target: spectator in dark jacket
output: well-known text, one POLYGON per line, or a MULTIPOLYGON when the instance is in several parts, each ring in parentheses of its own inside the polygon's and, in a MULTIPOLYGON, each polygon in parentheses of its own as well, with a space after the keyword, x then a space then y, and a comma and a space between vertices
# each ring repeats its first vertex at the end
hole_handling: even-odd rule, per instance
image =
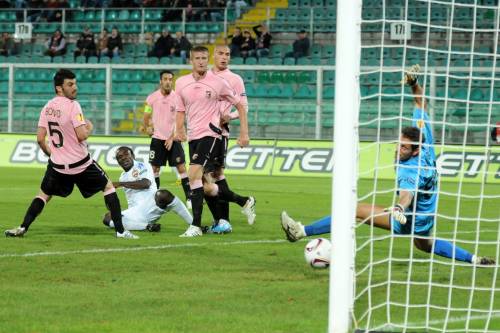
POLYGON ((176 32, 176 37, 173 41, 173 45, 171 49, 171 55, 180 56, 182 59, 183 63, 186 63, 187 56, 190 51, 192 46, 188 39, 179 31, 176 32))
POLYGON ((15 44, 12 38, 8 32, 4 32, 3 31, 2 36, 0 39, 0 55, 4 56, 8 56, 14 54, 15 54, 15 44))
POLYGON ((58 28, 52 35, 51 37, 46 43, 47 50, 45 51, 45 55, 51 56, 52 57, 62 55, 66 53, 66 41, 64 37, 64 36, 58 28))
POLYGON ((244 58, 248 57, 250 53, 251 54, 255 52, 255 48, 256 44, 255 45, 255 40, 251 35, 250 31, 246 29, 245 29, 243 33, 243 43, 241 44, 240 51, 241 56, 244 58))
POLYGON ((234 31, 233 35, 228 36, 228 38, 231 38, 230 48, 231 56, 235 57, 239 57, 240 56, 241 46, 242 44, 244 39, 241 33, 241 29, 237 27, 234 30, 234 31))
POLYGON ((96 45, 94 39, 94 35, 87 25, 81 34, 79 39, 77 40, 76 47, 74 51, 74 57, 75 59, 81 55, 83 55, 88 61, 88 57, 92 56, 96 56, 96 45))
POLYGON ((119 58, 123 48, 122 40, 117 28, 113 26, 111 34, 108 38, 107 47, 106 53, 107 52, 108 57, 113 58, 114 57, 119 58))
POLYGON ((254 27, 253 26, 253 31, 254 31, 257 37, 256 42, 256 53, 257 57, 263 57, 268 55, 269 53, 270 46, 272 37, 267 28, 267 26, 261 24, 254 27))
POLYGON ((289 52, 284 56, 286 57, 290 57, 299 58, 303 57, 308 56, 310 44, 310 42, 307 36, 307 34, 305 30, 303 30, 298 33, 297 34, 297 39, 293 44, 293 52, 289 52))
POLYGON ((174 40, 167 29, 163 29, 161 36, 157 39, 154 45, 152 50, 148 54, 149 57, 154 57, 161 58, 167 56, 169 56, 174 43, 174 40))

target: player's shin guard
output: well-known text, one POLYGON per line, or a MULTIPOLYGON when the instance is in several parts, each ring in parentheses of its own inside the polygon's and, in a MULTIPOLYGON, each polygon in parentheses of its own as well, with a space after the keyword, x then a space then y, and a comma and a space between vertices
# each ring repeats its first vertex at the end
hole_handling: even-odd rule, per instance
POLYGON ((219 188, 219 193, 220 199, 225 200, 229 202, 233 202, 237 203, 240 207, 244 206, 248 199, 248 197, 243 197, 231 191, 225 178, 223 179, 215 181, 219 188))
POLYGON ((186 199, 189 199, 190 186, 189 185, 189 179, 186 174, 186 176, 183 178, 181 178, 181 182, 183 190, 185 194, 186 199))
POLYGON ((191 194, 190 198, 192 203, 193 221, 192 225, 196 226, 201 227, 201 220, 202 216, 203 206, 204 191, 202 185, 201 187, 193 189, 191 192, 191 194))
POLYGON ((117 195, 115 191, 104 196, 104 200, 107 208, 109 209, 113 223, 114 223, 115 230, 120 233, 124 233, 124 228, 122 222, 121 206, 117 195))
POLYGON ((330 233, 331 229, 331 216, 327 216, 310 224, 304 227, 304 230, 307 236, 315 235, 319 235, 327 233, 330 233))
POLYGON ((32 202, 25 215, 23 222, 20 226, 26 229, 26 232, 31 224, 35 219, 42 211, 45 205, 45 201, 43 200, 39 197, 35 197, 32 202))
POLYGON ((456 245, 454 245, 448 241, 436 239, 433 247, 433 252, 437 255, 452 259, 453 257, 455 260, 467 262, 471 263, 473 256, 472 254, 456 245))

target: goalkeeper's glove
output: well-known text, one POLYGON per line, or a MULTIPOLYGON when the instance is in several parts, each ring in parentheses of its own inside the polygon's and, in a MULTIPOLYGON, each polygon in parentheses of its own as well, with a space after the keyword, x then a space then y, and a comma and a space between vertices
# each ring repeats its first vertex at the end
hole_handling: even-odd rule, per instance
POLYGON ((413 86, 417 84, 418 82, 418 75, 420 71, 420 66, 417 64, 415 64, 406 71, 404 76, 403 83, 409 85, 409 86, 413 86))
POLYGON ((407 220, 407 219, 404 213, 405 211, 403 207, 400 205, 398 204, 394 206, 387 208, 386 211, 390 212, 393 218, 403 225, 406 224, 407 220))

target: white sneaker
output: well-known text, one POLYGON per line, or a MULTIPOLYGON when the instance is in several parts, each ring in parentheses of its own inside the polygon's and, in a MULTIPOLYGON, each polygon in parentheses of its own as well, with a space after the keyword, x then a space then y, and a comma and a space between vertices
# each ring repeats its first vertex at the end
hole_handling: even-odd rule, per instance
POLYGON ((202 230, 200 227, 192 225, 190 225, 186 231, 182 234, 178 236, 181 237, 193 237, 202 236, 202 230))
POLYGON ((186 206, 188 210, 192 210, 192 203, 190 199, 187 199, 186 204, 186 206))
POLYGON ((139 239, 139 237, 133 234, 130 231, 126 230, 125 229, 123 233, 116 232, 116 236, 117 238, 134 239, 139 239))
POLYGON ((7 230, 6 229, 4 233, 6 237, 23 237, 23 235, 27 232, 25 228, 23 227, 19 227, 11 229, 7 230))
POLYGON ((256 201, 254 197, 250 196, 249 198, 243 207, 241 211, 247 218, 247 221, 249 225, 253 225, 255 221, 256 216, 255 209, 256 201))
POLYGON ((303 224, 295 221, 287 215, 286 211, 281 212, 281 225, 286 235, 287 239, 291 242, 295 242, 302 238, 306 237, 306 236, 303 224))

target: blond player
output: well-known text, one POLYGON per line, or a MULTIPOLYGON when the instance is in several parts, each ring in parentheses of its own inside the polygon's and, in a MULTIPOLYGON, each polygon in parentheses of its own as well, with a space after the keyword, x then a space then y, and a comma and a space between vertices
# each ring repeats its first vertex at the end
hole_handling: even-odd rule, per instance
POLYGON ((175 141, 189 141, 190 164, 188 174, 190 184, 193 219, 193 223, 182 236, 187 237, 202 236, 201 222, 204 192, 202 179, 205 168, 220 148, 222 131, 220 127, 221 109, 221 101, 226 101, 235 106, 240 115, 240 132, 238 140, 238 144, 242 147, 249 145, 248 127, 246 109, 234 91, 225 80, 208 70, 209 50, 202 46, 192 48, 190 57, 193 69, 191 74, 185 75, 179 78, 176 83, 176 92, 178 96, 175 141), (187 118, 188 132, 186 136, 185 123, 187 118))

